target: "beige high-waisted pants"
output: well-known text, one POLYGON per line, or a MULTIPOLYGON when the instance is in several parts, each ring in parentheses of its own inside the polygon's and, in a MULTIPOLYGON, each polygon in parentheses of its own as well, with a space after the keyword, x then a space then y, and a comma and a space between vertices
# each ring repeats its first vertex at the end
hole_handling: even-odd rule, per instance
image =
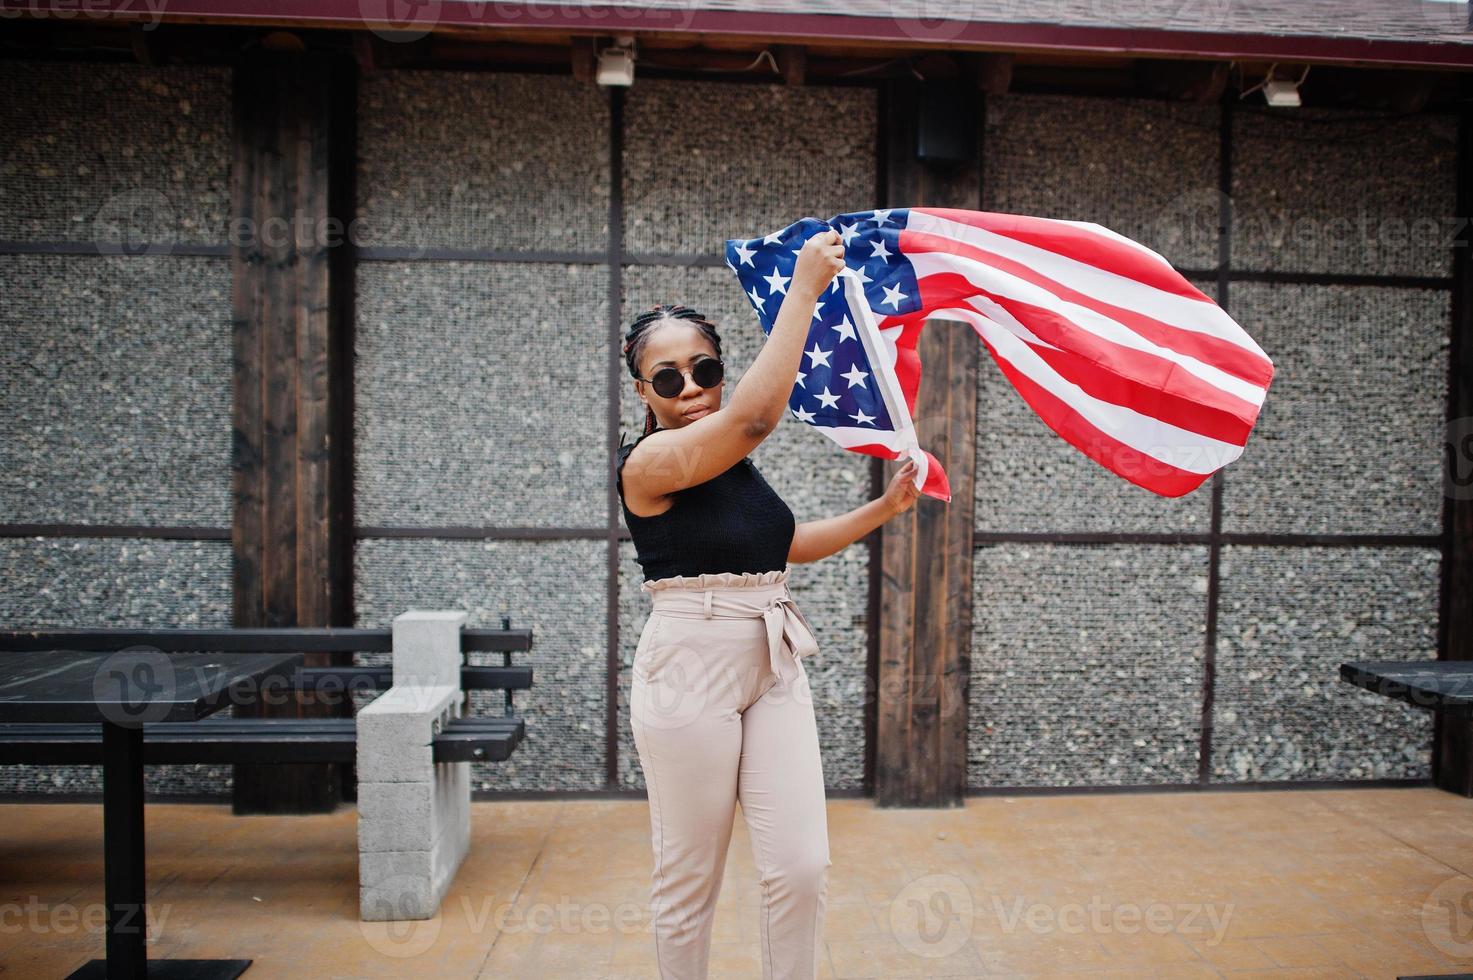
POLYGON ((630 702, 632 731, 648 788, 654 865, 651 882, 652 923, 661 980, 701 980, 707 976, 713 921, 738 800, 747 825, 762 891, 759 926, 763 980, 807 980, 816 976, 826 901, 829 860, 824 783, 812 697, 801 658, 818 650, 814 634, 788 592, 788 569, 758 573, 711 573, 644 581, 654 603, 635 654, 630 702))

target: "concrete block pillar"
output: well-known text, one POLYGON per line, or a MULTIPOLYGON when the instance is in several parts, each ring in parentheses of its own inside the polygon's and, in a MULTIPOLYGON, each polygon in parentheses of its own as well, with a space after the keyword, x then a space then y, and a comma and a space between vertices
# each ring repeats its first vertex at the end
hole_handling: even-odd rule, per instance
POLYGON ((432 742, 447 721, 460 715, 462 702, 460 633, 468 615, 462 611, 410 611, 396 617, 393 623, 393 686, 357 714, 358 830, 360 857, 360 918, 366 922, 433 918, 469 846, 470 763, 434 763, 432 742))

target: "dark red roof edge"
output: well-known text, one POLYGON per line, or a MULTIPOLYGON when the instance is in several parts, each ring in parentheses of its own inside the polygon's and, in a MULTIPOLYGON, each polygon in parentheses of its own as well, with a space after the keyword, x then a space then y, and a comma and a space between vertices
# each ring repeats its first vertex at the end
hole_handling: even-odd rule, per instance
POLYGON ((711 35, 749 35, 796 43, 807 40, 872 41, 941 48, 985 46, 1001 50, 1026 48, 1141 56, 1329 62, 1456 68, 1473 67, 1473 44, 1442 41, 1167 30, 1151 28, 1111 28, 1030 23, 967 22, 827 14, 632 7, 610 4, 592 6, 447 0, 405 5, 411 15, 400 20, 388 15, 396 0, 72 0, 0 0, 0 17, 33 16, 44 18, 142 20, 146 23, 216 21, 401 31, 424 34, 437 27, 490 27, 602 33, 690 32, 711 35))

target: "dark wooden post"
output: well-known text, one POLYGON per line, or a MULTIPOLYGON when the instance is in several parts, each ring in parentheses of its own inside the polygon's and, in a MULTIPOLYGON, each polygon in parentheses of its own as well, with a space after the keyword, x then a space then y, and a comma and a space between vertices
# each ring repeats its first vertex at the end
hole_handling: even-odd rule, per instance
MULTIPOLYGON (((948 504, 923 496, 912 510, 882 527, 880 616, 875 761, 875 798, 879 806, 961 806, 965 789, 971 630, 977 377, 982 345, 968 324, 935 319, 926 325, 917 348, 925 369, 915 407, 921 443, 946 469, 954 498, 948 504)), ((980 208, 980 152, 969 162, 933 166, 915 159, 918 85, 901 79, 886 88, 882 121, 888 145, 886 160, 887 205, 895 207, 930 206, 980 208)), ((894 462, 883 463, 886 484, 899 466, 894 462)), ((982 100, 978 95, 975 107, 980 145, 982 100)))
MULTIPOLYGON (((1473 111, 1464 106, 1459 113, 1456 176, 1457 184, 1453 270, 1452 316, 1447 416, 1448 428, 1445 450, 1444 538, 1439 627, 1439 660, 1473 660, 1473 457, 1468 454, 1473 441, 1473 253, 1473 230, 1464 224, 1473 214, 1473 111)), ((1434 729, 1433 780, 1438 787, 1466 796, 1473 796, 1473 720, 1446 717, 1439 711, 1434 729)))
MULTIPOLYGON (((349 243, 353 188, 356 67, 351 58, 318 52, 252 49, 235 64, 232 200, 234 387, 233 452, 234 623, 238 626, 352 626, 352 322, 353 249, 349 243)), ((334 809, 342 797, 343 767, 329 764, 234 767, 234 810, 238 813, 324 812, 334 809)), ((351 704, 316 704, 304 697, 292 703, 238 705, 236 715, 304 717, 351 713, 351 704)), ((329 665, 329 655, 308 655, 308 665, 329 665)))

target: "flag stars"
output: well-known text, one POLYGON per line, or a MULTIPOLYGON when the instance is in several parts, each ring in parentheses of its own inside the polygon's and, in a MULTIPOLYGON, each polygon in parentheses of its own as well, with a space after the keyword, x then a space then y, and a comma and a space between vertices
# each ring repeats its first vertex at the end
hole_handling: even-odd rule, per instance
POLYGON ((741 244, 737 244, 735 248, 740 264, 751 266, 755 269, 755 265, 752 261, 752 256, 756 254, 756 250, 747 248, 741 244))
POLYGON ((800 386, 807 388, 803 381, 806 377, 806 372, 799 371, 796 377, 796 383, 800 386))
POLYGON ((852 365, 849 371, 841 374, 840 376, 848 380, 850 389, 856 386, 868 388, 865 380, 868 376, 868 372, 861 371, 856 365, 852 365))
POLYGON ((867 422, 873 424, 874 416, 867 415, 861 408, 857 414, 850 414, 850 417, 854 419, 857 423, 862 425, 867 422))
POLYGON ((778 294, 780 293, 786 295, 785 285, 792 277, 783 277, 775 267, 770 275, 762 278, 770 285, 770 295, 778 294))
POLYGON ((884 294, 882 304, 890 304, 894 309, 898 309, 900 301, 906 299, 907 295, 901 291, 901 289, 898 285, 893 287, 889 286, 882 287, 884 294))
POLYGON ((858 223, 850 225, 840 224, 841 229, 840 234, 843 245, 847 248, 853 238, 859 234, 858 229, 858 223))
POLYGON ((814 349, 804 352, 810 359, 809 367, 812 368, 820 365, 832 367, 827 360, 833 351, 823 351, 815 341, 814 349))
POLYGON ((781 241, 782 235, 781 231, 771 233, 763 238, 762 242, 764 245, 777 243, 781 241))
POLYGON ((883 226, 887 221, 891 221, 890 214, 893 209, 876 209, 873 213, 877 226, 883 226))
POLYGON ((840 323, 832 325, 832 329, 840 334, 840 340, 857 340, 857 336, 853 325, 848 316, 844 316, 840 323))
POLYGON ((878 238, 871 243, 873 250, 873 254, 868 258, 873 259, 878 258, 887 262, 892 255, 886 248, 883 240, 878 238))
POLYGON ((758 294, 757 288, 754 285, 748 295, 749 299, 760 313, 763 309, 763 305, 766 300, 758 294))
POLYGON ((816 418, 815 414, 799 406, 791 410, 794 417, 798 420, 805 423, 812 423, 816 418))
POLYGON ((815 396, 819 402, 821 402, 825 408, 836 408, 839 396, 830 392, 827 386, 825 386, 823 392, 815 396))

